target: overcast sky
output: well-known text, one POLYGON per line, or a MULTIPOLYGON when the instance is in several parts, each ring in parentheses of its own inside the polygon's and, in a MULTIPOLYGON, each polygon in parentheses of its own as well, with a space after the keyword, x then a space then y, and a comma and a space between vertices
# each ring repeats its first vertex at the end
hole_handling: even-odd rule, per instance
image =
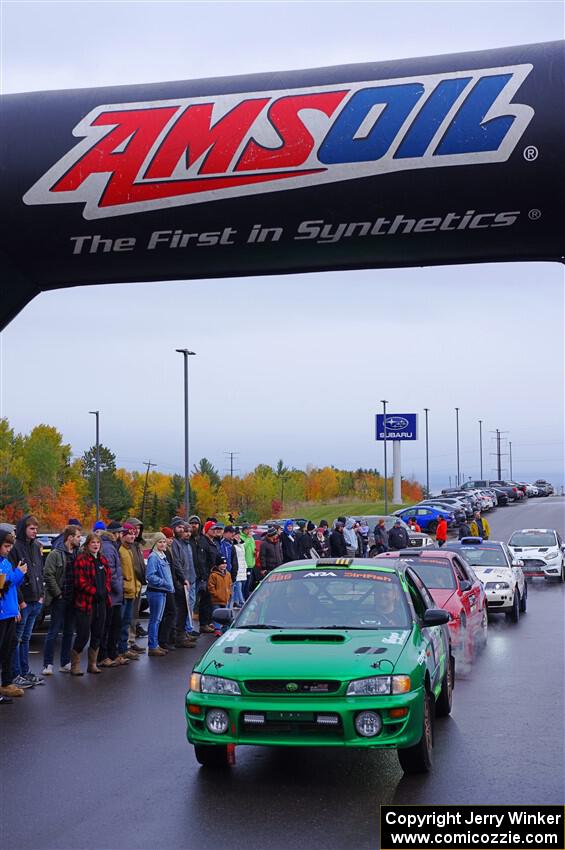
MULTIPOLYGON (((483 420, 485 476, 494 473, 492 430, 499 427, 512 442, 514 477, 527 481, 543 476, 564 484, 564 267, 541 264, 505 264, 309 274, 280 277, 96 286, 41 294, 1 334, 0 411, 22 433, 42 421, 57 426, 78 456, 94 442, 93 408, 101 411, 101 440, 115 452, 120 465, 139 469, 150 458, 162 472, 183 471, 182 359, 173 349, 187 346, 198 353, 191 361, 191 459, 207 456, 223 471, 227 466, 226 450, 239 452, 236 465, 243 474, 260 462, 275 463, 280 456, 289 465, 382 466, 382 448, 374 442, 374 416, 380 398, 388 398, 391 412, 420 412, 422 440, 404 447, 403 473, 425 480, 423 408, 430 407, 430 462, 433 484, 445 484, 456 469, 455 406, 460 408, 462 473, 475 479, 479 473, 479 419, 483 420)), ((564 38, 562 2, 510 2, 254 3, 18 2, 1 2, 1 91, 7 92, 175 80, 459 52, 564 38)))

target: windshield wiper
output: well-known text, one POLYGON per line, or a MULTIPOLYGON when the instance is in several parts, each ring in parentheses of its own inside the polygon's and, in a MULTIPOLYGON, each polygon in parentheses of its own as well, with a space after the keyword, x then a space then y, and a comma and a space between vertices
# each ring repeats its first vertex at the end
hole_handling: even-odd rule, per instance
POLYGON ((285 628, 285 626, 268 624, 256 624, 252 625, 238 626, 238 628, 253 629, 280 629, 285 628))

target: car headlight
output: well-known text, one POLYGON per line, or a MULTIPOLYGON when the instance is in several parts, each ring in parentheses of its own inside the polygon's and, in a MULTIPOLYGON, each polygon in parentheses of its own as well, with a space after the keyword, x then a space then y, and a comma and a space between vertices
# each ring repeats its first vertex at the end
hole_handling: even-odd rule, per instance
POLYGON ((238 683, 232 680, 220 677, 206 675, 198 673, 192 673, 190 680, 190 690, 196 692, 224 695, 241 695, 241 691, 238 683))
POLYGON ((396 676, 380 676, 350 681, 345 695, 352 696, 369 696, 380 695, 401 694, 410 691, 411 686, 410 677, 403 675, 396 676))
POLYGON ((545 560, 548 561, 552 561, 557 559, 559 555, 559 552, 549 552, 545 554, 545 560))
POLYGON ((497 590, 510 590, 510 585, 506 582, 487 582, 486 586, 485 584, 486 589, 497 590))

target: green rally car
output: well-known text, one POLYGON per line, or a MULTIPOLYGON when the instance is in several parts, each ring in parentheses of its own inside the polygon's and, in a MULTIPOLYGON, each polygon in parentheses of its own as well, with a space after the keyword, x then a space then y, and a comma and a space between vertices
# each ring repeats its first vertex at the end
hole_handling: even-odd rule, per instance
POLYGON ((363 747, 397 749, 401 765, 406 772, 423 772, 431 769, 434 716, 450 713, 455 670, 447 624, 450 614, 436 608, 424 584, 412 570, 379 565, 374 560, 358 558, 292 562, 269 573, 235 617, 230 609, 215 609, 214 619, 232 624, 198 662, 192 674, 186 698, 187 739, 194 745, 197 761, 206 766, 228 765, 235 745, 363 747))

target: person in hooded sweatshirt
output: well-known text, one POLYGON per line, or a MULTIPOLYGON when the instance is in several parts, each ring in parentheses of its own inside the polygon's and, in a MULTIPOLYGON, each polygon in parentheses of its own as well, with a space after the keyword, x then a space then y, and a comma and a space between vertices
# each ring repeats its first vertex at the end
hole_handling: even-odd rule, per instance
POLYGON ((44 599, 43 560, 42 547, 37 538, 39 522, 34 515, 26 515, 16 525, 16 540, 8 558, 15 568, 21 562, 25 563, 28 569, 24 579, 19 588, 19 596, 21 620, 16 624, 16 646, 13 657, 14 684, 19 687, 24 687, 28 684, 43 684, 45 680, 31 672, 29 665, 29 644, 35 622, 41 610, 44 599))
MULTIPOLYGON (((208 590, 212 605, 212 610, 216 607, 227 607, 232 594, 232 581, 231 572, 228 570, 226 560, 221 555, 217 555, 216 564, 212 569, 208 581, 208 590)), ((222 624, 213 621, 216 636, 220 636, 222 632, 222 624)))
POLYGON ((74 525, 67 525, 62 533, 62 545, 53 547, 46 560, 44 568, 45 596, 45 604, 50 607, 50 627, 45 639, 43 652, 44 656, 42 675, 52 675, 55 645, 59 632, 63 630, 60 658, 60 671, 70 673, 70 653, 74 632, 74 612, 72 587, 74 562, 81 542, 81 529, 74 525))
MULTIPOLYGON (((0 703, 11 703, 13 697, 24 697, 24 689, 13 684, 12 659, 16 643, 16 619, 20 614, 18 599, 18 588, 24 580, 28 567, 21 561, 15 568, 7 558, 15 541, 13 534, 5 530, 0 530, 0 666, 1 670, 0 703)), ((31 683, 27 683, 26 687, 31 687, 31 683)))
POLYGON ((122 569, 119 549, 121 542, 122 528, 120 524, 114 521, 110 523, 106 529, 99 534, 101 542, 101 553, 107 561, 111 577, 111 588, 109 596, 110 608, 107 612, 106 622, 100 645, 98 660, 98 666, 105 668, 129 665, 129 659, 121 655, 118 650, 122 623, 122 607, 124 594, 122 569))
POLYGON ((284 524, 282 533, 280 539, 283 557, 283 563, 285 563, 296 560, 300 558, 298 547, 294 533, 294 524, 292 520, 287 520, 284 524))

